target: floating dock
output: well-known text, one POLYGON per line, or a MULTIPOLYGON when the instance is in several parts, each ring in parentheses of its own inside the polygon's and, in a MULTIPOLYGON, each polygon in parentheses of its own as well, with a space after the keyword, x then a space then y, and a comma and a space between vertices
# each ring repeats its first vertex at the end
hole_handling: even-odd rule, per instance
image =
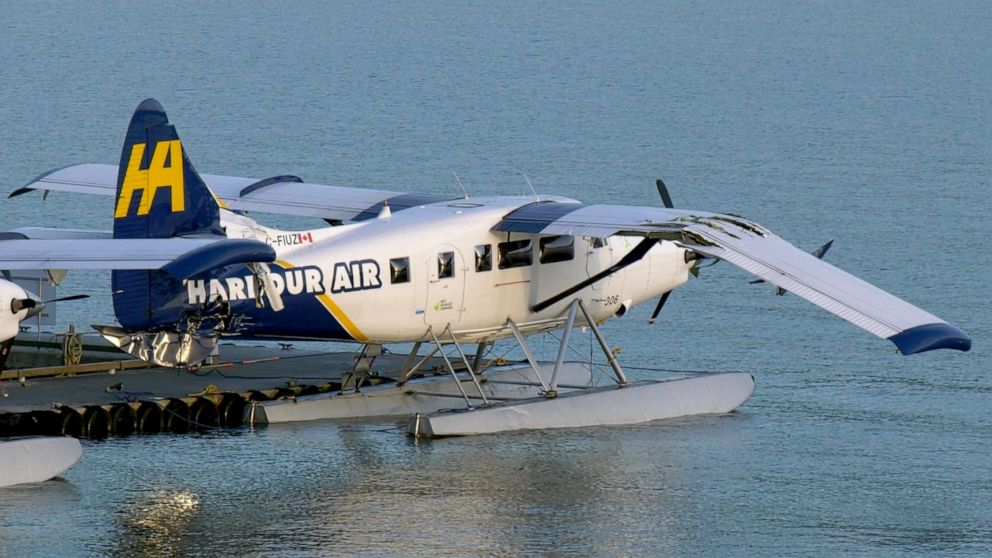
MULTIPOLYGON (((311 351, 291 348, 222 345, 219 356, 213 364, 206 364, 195 372, 179 369, 154 367, 110 349, 95 340, 84 348, 89 361, 74 365, 52 364, 51 360, 60 359, 60 340, 50 343, 30 342, 16 345, 7 369, 0 372, 0 437, 43 435, 97 438, 164 432, 184 433, 193 430, 244 425, 245 411, 252 402, 287 400, 302 396, 338 391, 341 387, 340 378, 355 366, 356 353, 311 351)), ((375 370, 384 377, 368 379, 371 384, 387 381, 386 376, 398 373, 407 356, 386 354, 375 359, 375 370)), ((427 372, 444 364, 438 359, 424 365, 427 372)))

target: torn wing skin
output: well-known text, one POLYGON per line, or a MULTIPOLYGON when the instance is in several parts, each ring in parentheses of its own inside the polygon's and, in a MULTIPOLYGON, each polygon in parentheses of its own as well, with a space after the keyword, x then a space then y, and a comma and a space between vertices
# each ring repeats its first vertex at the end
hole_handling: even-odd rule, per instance
POLYGON ((522 207, 508 214, 493 230, 549 234, 563 234, 605 237, 618 234, 670 240, 697 253, 726 261, 813 303, 879 337, 892 341, 904 355, 944 348, 966 351, 971 348, 971 339, 958 328, 933 315, 794 246, 757 223, 732 215, 662 208, 578 204, 542 202, 522 207))
MULTIPOLYGON (((393 212, 415 206, 453 199, 449 196, 425 194, 407 194, 401 192, 306 183, 297 177, 285 175, 261 179, 205 174, 200 175, 207 187, 232 210, 250 211, 319 218, 333 222, 358 221, 375 217, 385 202, 393 212)), ((70 192, 94 195, 115 196, 119 168, 115 165, 86 163, 55 169, 44 173, 9 195, 14 197, 36 190, 70 192)))
POLYGON ((185 279, 215 268, 240 263, 263 262, 269 263, 275 261, 275 250, 263 242, 248 239, 178 238, 164 239, 85 239, 81 238, 45 239, 18 238, 0 241, 0 269, 12 270, 31 269, 92 269, 145 270, 162 269, 178 279, 185 279))

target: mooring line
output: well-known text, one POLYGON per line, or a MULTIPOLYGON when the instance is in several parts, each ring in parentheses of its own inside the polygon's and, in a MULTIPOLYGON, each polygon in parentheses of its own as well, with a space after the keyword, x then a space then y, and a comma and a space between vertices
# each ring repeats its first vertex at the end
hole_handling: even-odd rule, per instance
POLYGON ((166 407, 162 407, 162 410, 167 413, 186 422, 191 425, 195 425, 201 429, 208 430, 215 430, 220 429, 223 427, 202 424, 191 419, 183 416, 171 410, 166 407))

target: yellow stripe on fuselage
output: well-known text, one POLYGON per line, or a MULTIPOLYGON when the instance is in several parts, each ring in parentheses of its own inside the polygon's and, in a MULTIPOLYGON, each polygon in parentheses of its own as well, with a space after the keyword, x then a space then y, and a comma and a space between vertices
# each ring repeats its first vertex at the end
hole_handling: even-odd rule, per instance
POLYGON ((219 207, 226 210, 230 210, 229 209, 228 205, 211 190, 208 186, 207 189, 219 207))
POLYGON ((325 307, 339 322, 345 329, 351 337, 358 341, 365 342, 369 340, 346 315, 340 307, 325 293, 316 297, 325 307))
MULTIPOLYGON (((362 342, 367 342, 368 338, 359 329, 344 312, 325 292, 316 296, 317 299, 340 324, 353 339, 362 342)), ((294 265, 284 260, 276 260, 274 263, 285 269, 292 269, 294 265)))

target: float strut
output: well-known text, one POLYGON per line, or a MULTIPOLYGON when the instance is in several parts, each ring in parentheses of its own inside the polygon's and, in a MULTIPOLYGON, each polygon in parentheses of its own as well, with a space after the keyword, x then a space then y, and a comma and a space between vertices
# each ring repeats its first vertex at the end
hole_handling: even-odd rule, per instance
POLYGON ((550 391, 548 384, 544 381, 539 368, 533 355, 524 337, 519 330, 514 322, 508 318, 506 323, 513 333, 518 343, 525 355, 537 378, 541 384, 544 393, 546 393, 550 391))
POLYGON ((620 386, 625 386, 629 384, 628 380, 621 369, 617 360, 611 349, 606 342, 595 321, 591 316, 580 299, 576 299, 577 304, 589 326, 593 332, 615 374, 617 381, 620 386))
POLYGON ((449 323, 445 329, 468 371, 482 399, 484 404, 488 405, 489 402, 473 369, 469 363, 466 356, 460 347, 450 327, 449 323))
POLYGON ((455 382, 455 384, 465 401, 468 408, 472 407, 471 402, 460 381, 447 355, 443 349, 440 341, 433 331, 432 326, 428 326, 428 331, 435 344, 440 351, 441 355, 447 366, 455 382))
MULTIPOLYGON (((439 349, 434 346, 424 357, 411 367, 407 367, 406 371, 397 379, 397 385, 401 386, 407 382, 425 362, 431 358, 439 349)), ((420 341, 415 344, 414 350, 408 357, 408 361, 411 361, 416 355, 416 351, 419 351, 420 341)))
POLYGON ((472 369, 475 371, 479 371, 482 367, 482 363, 486 349, 488 345, 487 341, 483 341, 478 343, 478 344, 475 356, 474 356, 472 369))
POLYGON ((564 326, 560 346, 551 377, 549 389, 546 393, 547 397, 557 397, 557 383, 560 370, 563 364, 570 337, 574 324, 579 299, 575 299, 569 306, 567 318, 566 322, 564 326))
POLYGON ((404 363, 403 372, 405 376, 406 372, 412 370, 414 366, 414 361, 422 345, 422 341, 416 341, 411 351, 408 355, 404 363))

